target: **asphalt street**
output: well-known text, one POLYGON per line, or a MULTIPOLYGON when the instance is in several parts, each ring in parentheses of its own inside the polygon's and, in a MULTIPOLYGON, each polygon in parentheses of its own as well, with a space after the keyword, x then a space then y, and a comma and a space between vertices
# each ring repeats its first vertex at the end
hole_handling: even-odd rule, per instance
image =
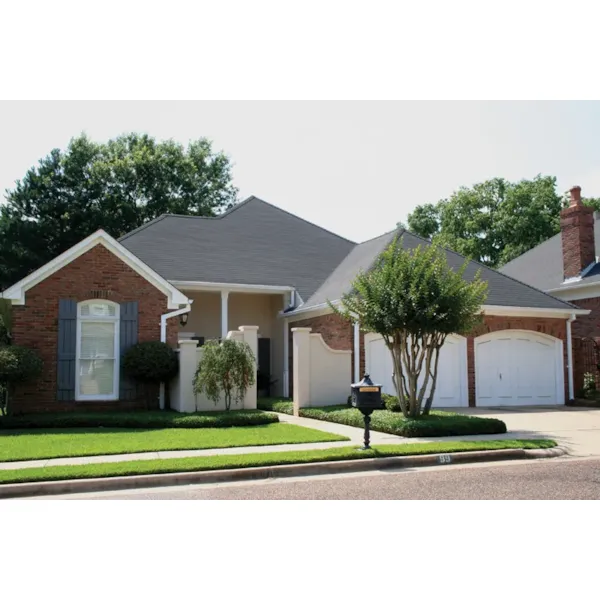
POLYGON ((496 463, 481 463, 463 466, 447 466, 395 471, 379 471, 360 474, 278 479, 246 483, 180 486, 139 490, 66 495, 59 498, 82 499, 171 499, 208 500, 225 499, 229 500, 262 499, 266 500, 355 499, 387 500, 392 499, 556 499, 600 499, 600 458, 558 458, 554 459, 496 463))

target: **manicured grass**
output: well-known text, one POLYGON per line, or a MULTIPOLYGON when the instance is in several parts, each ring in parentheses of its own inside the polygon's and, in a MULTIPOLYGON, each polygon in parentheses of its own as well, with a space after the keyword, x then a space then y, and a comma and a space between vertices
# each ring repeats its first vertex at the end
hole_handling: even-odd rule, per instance
POLYGON ((187 414, 164 410, 140 411, 127 412, 123 411, 107 412, 78 412, 39 414, 12 417, 0 416, 0 429, 63 428, 101 427, 152 428, 210 428, 261 425, 279 422, 278 416, 257 410, 242 410, 202 412, 187 414))
POLYGON ((36 430, 32 431, 14 430, 0 432, 0 462, 49 458, 130 453, 156 451, 256 446, 315 442, 346 441, 347 437, 289 424, 276 423, 262 426, 203 429, 94 429, 36 430))
POLYGON ((371 451, 362 451, 356 448, 348 447, 321 450, 214 456, 174 459, 153 460, 50 467, 7 470, 0 470, 0 483, 15 483, 123 476, 133 475, 216 470, 278 465, 396 456, 462 452, 478 450, 497 450, 511 448, 550 448, 557 445, 553 440, 496 440, 492 441, 467 441, 432 443, 420 443, 376 446, 371 451))
MULTIPOLYGON (((463 435, 496 434, 506 433, 507 429, 505 423, 499 419, 478 417, 439 411, 433 411, 430 415, 417 419, 407 419, 400 413, 387 410, 375 410, 371 416, 371 430, 378 431, 408 437, 438 437, 463 435)), ((315 408, 302 408, 299 416, 320 420, 329 421, 362 428, 364 423, 362 414, 357 409, 349 408, 345 405, 337 405, 315 408)), ((258 406, 264 410, 270 410, 287 414, 293 414, 292 402, 288 400, 274 399, 260 399, 258 406)))

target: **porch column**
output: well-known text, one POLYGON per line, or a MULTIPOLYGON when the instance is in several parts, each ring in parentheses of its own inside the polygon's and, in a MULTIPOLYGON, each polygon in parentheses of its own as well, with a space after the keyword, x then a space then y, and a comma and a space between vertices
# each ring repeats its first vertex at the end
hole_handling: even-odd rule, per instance
MULTIPOLYGON (((282 371, 283 377, 282 381, 283 385, 282 394, 284 398, 289 398, 289 324, 285 318, 282 319, 283 331, 283 367, 282 371)), ((286 293, 283 296, 283 309, 285 310, 291 304, 290 295, 286 293)))
POLYGON ((354 379, 353 383, 359 382, 361 380, 360 373, 360 326, 359 321, 355 321, 353 331, 354 329, 354 379))
POLYGON ((221 338, 224 339, 226 338, 228 331, 228 300, 229 292, 224 290, 221 293, 221 338))

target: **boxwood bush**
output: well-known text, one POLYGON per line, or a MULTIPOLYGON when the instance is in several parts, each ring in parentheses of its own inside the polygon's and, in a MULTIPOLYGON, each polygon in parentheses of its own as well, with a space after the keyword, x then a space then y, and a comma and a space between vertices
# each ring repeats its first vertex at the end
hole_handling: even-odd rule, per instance
POLYGON ((178 370, 178 360, 177 353, 169 346, 163 342, 153 341, 137 343, 127 350, 123 359, 123 367, 126 373, 133 378, 141 381, 158 382, 167 382, 175 376, 178 370))
POLYGON ((256 410, 220 411, 184 414, 173 411, 165 411, 110 412, 52 413, 5 417, 0 417, 0 429, 59 428, 123 427, 128 428, 218 428, 262 425, 280 422, 277 415, 256 410))
MULTIPOLYGON (((501 434, 507 431, 505 423, 499 419, 478 417, 446 412, 434 411, 429 415, 416 419, 405 419, 401 412, 393 412, 389 410, 375 410, 371 416, 371 430, 407 437, 436 437, 489 434, 501 434)), ((358 427, 364 427, 363 415, 357 409, 349 408, 343 404, 334 406, 306 408, 300 409, 300 416, 358 427)), ((293 413, 292 401, 283 399, 266 399, 259 402, 259 408, 289 414, 293 413)))
POLYGON ((0 345, 0 382, 6 384, 10 384, 27 381, 35 378, 41 374, 43 366, 43 361, 33 349, 14 345, 0 345))

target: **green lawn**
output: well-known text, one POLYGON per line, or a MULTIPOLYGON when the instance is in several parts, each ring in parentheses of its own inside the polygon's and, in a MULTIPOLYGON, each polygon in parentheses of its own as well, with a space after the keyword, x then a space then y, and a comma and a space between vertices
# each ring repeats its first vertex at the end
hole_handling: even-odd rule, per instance
POLYGON ((261 426, 245 427, 186 429, 89 429, 12 430, 0 431, 0 462, 65 457, 144 452, 152 451, 218 448, 315 442, 344 441, 349 438, 290 424, 275 423, 261 426))
MULTIPOLYGON (((371 416, 371 430, 407 437, 435 437, 488 434, 501 434, 507 431, 505 423, 499 419, 478 417, 439 411, 434 411, 428 416, 417 419, 407 419, 400 413, 387 410, 375 410, 371 416)), ((363 428, 364 424, 363 416, 358 409, 349 408, 344 404, 324 407, 300 409, 300 416, 310 418, 338 423, 363 428)), ((293 414, 292 402, 284 399, 259 399, 259 408, 287 414, 293 414)))
POLYGON ((462 452, 478 450, 497 450, 511 448, 550 448, 557 445, 553 440, 495 440, 493 441, 468 441, 429 443, 420 443, 376 446, 371 451, 364 451, 351 447, 320 450, 213 456, 188 458, 136 461, 117 463, 109 463, 6 470, 0 470, 0 483, 17 483, 41 481, 108 477, 147 474, 200 471, 291 464, 396 456, 462 452))
POLYGON ((268 413, 258 410, 238 410, 201 412, 186 414, 168 410, 139 410, 135 411, 71 412, 38 414, 19 416, 0 416, 0 429, 65 428, 115 427, 152 429, 153 428, 206 428, 262 425, 279 422, 279 418, 276 414, 268 413))

